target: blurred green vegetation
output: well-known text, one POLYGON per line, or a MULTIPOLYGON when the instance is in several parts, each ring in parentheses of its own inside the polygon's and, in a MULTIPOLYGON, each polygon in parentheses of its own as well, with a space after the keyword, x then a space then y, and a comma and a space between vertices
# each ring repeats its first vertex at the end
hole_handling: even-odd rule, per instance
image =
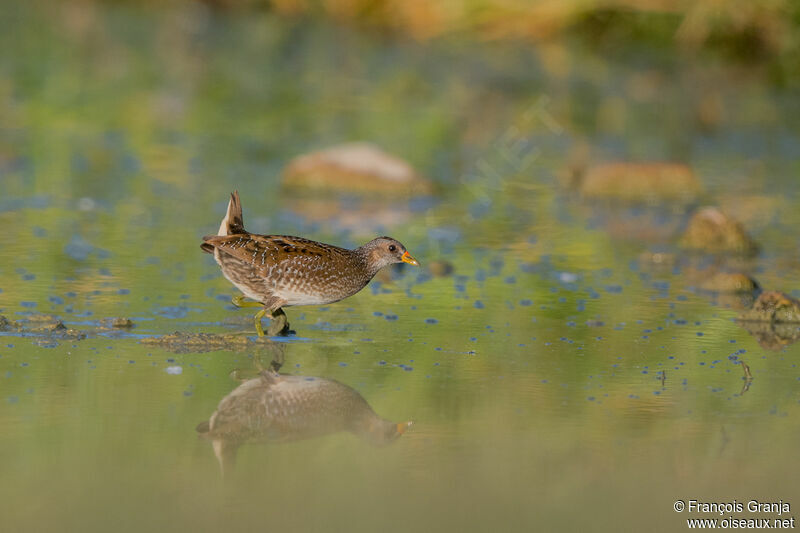
MULTIPOLYGON (((773 78, 782 81, 798 75, 800 52, 800 5, 790 0, 771 0, 759 2, 736 0, 667 1, 663 0, 450 0, 442 2, 430 2, 423 0, 199 0, 219 14, 239 14, 255 12, 272 12, 287 20, 326 19, 386 35, 411 38, 423 42, 454 35, 485 42, 504 41, 539 44, 566 38, 575 38, 608 51, 618 51, 644 44, 663 47, 688 58, 699 52, 713 52, 732 60, 766 68, 773 78)), ((111 3, 135 4, 158 10, 164 9, 164 3, 145 0, 131 0, 111 3)), ((84 10, 90 1, 79 3, 78 11, 84 10)), ((173 6, 186 2, 169 2, 173 6)))

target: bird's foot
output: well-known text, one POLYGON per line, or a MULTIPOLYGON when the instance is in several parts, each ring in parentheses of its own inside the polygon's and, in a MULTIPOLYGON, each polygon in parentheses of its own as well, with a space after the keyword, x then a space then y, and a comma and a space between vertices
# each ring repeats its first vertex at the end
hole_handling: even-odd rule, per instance
POLYGON ((272 313, 271 322, 266 333, 270 336, 285 335, 289 333, 289 326, 288 319, 283 310, 279 308, 272 313))
POLYGON ((286 335, 290 332, 288 320, 283 310, 280 308, 270 314, 266 309, 262 309, 255 315, 254 320, 256 330, 259 337, 265 337, 265 332, 261 324, 261 319, 265 316, 269 316, 271 320, 266 332, 266 336, 271 336, 286 335))

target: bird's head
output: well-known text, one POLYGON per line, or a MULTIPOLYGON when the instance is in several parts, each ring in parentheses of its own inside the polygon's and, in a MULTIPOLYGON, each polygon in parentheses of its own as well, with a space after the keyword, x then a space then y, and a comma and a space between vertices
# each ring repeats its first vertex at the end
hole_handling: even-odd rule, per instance
POLYGON ((419 262, 413 257, 409 253, 403 244, 393 238, 384 236, 374 239, 363 246, 361 248, 370 264, 376 271, 390 264, 397 263, 407 263, 415 266, 419 266, 419 262))

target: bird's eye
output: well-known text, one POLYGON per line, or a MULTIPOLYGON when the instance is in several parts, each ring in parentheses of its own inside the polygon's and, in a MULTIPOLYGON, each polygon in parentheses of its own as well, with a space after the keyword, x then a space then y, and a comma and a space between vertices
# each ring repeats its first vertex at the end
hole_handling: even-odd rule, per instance
POLYGON ((390 252, 392 252, 396 251, 396 246, 392 244, 388 248, 390 252))

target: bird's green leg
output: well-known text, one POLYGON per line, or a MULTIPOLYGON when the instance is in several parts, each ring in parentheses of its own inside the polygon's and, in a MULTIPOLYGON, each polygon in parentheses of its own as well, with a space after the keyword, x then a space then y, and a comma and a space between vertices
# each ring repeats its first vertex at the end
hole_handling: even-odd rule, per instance
POLYGON ((256 313, 254 318, 256 330, 259 337, 263 337, 265 335, 261 324, 261 320, 267 313, 266 308, 262 308, 259 312, 256 313))
POLYGON ((231 302, 234 306, 242 308, 243 307, 261 307, 263 304, 253 301, 244 301, 245 296, 241 295, 237 295, 232 298, 231 302))
POLYGON ((240 308, 249 307, 263 307, 254 317, 255 327, 259 337, 264 337, 264 332, 261 323, 261 319, 268 313, 265 307, 264 309, 262 303, 254 301, 245 301, 243 295, 238 295, 231 298, 231 303, 235 306, 240 308))

